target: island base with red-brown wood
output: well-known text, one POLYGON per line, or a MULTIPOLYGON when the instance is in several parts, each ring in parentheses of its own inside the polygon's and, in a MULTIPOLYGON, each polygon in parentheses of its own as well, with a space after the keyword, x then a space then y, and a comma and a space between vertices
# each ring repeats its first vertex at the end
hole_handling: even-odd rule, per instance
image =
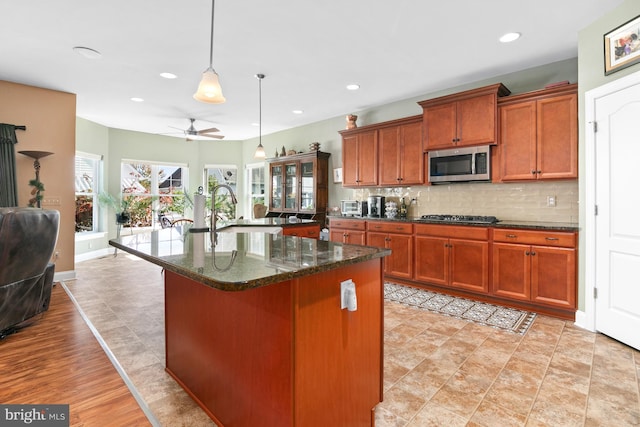
POLYGON ((192 278, 167 270, 165 276, 166 370, 198 403, 220 427, 248 426, 275 427, 298 426, 303 427, 374 426, 374 407, 382 401, 383 349, 383 281, 382 258, 376 258, 268 285, 235 292, 224 291, 203 284, 192 278), (341 309, 341 282, 350 279, 356 284, 357 310, 341 309))

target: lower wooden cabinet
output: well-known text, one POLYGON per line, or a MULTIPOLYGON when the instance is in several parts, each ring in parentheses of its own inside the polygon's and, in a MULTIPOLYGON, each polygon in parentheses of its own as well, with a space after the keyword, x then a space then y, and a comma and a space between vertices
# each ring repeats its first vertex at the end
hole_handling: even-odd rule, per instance
POLYGON ((494 229, 493 234, 493 260, 492 291, 494 295, 511 299, 531 302, 553 307, 572 309, 576 309, 576 233, 549 232, 513 229, 494 229))
POLYGON ((391 280, 463 296, 534 311, 566 319, 573 319, 575 315, 577 295, 577 232, 508 228, 418 223, 395 221, 367 220, 363 218, 339 218, 330 220, 330 241, 375 246, 391 249, 392 254, 384 258, 384 275, 391 280))
POLYGON ((330 218, 330 227, 329 240, 331 241, 352 244, 366 245, 366 240, 365 221, 360 219, 336 219, 330 218))
POLYGON ((313 224, 315 225, 288 227, 283 227, 282 234, 286 235, 319 239, 320 231, 320 224, 313 224))
POLYGON ((377 247, 391 249, 392 254, 384 258, 384 272, 387 276, 399 278, 411 279, 413 274, 413 225, 409 223, 390 222, 378 221, 369 221, 367 224, 367 245, 377 247))
POLYGON ((424 224, 416 224, 414 241, 415 257, 414 280, 427 282, 432 284, 465 290, 485 293, 489 292, 489 255, 488 228, 424 224))

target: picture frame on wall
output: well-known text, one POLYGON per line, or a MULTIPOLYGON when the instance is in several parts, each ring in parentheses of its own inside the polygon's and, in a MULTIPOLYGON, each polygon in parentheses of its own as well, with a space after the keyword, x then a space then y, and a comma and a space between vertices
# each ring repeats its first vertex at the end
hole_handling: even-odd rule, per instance
POLYGON ((607 33, 604 36, 605 68, 605 76, 640 62, 640 15, 639 15, 607 33))
POLYGON ((336 183, 342 183, 342 168, 334 168, 333 171, 333 182, 336 183))

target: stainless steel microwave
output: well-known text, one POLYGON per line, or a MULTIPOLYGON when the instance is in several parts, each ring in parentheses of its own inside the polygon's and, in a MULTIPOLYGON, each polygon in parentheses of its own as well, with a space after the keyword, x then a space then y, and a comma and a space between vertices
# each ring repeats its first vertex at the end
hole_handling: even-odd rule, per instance
POLYGON ((480 181, 490 181, 491 177, 490 156, 490 146, 464 147, 432 151, 428 151, 428 181, 435 184, 442 183, 480 181))

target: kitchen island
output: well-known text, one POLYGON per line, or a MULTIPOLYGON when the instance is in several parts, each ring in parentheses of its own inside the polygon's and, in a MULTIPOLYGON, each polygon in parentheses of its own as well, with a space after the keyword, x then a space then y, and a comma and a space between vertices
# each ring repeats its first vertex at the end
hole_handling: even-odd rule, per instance
POLYGON ((382 399, 383 316, 383 284, 382 261, 389 250, 289 236, 282 233, 246 232, 191 233, 167 229, 110 240, 111 245, 165 268, 165 307, 166 369, 219 426, 373 426, 374 408, 382 399), (357 306, 353 311, 342 307, 341 283, 349 280, 355 283, 357 306))

